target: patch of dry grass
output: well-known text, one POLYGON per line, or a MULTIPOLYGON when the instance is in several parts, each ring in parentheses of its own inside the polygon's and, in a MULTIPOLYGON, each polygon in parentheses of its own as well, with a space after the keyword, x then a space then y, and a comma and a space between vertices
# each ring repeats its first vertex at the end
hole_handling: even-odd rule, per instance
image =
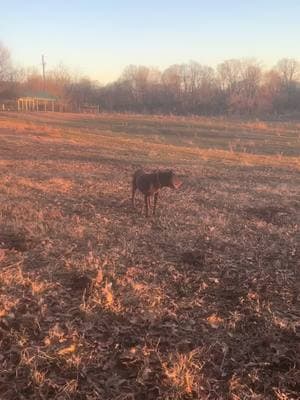
POLYGON ((1 188, 0 231, 0 398, 7 399, 220 399, 295 399, 299 397, 299 333, 300 325, 299 302, 299 127, 297 123, 236 122, 220 119, 111 115, 87 116, 56 114, 8 114, 0 113, 1 188), (185 183, 178 192, 162 190, 157 217, 146 220, 141 213, 142 197, 135 212, 130 206, 130 178, 138 164, 147 168, 172 167, 181 175, 185 183))

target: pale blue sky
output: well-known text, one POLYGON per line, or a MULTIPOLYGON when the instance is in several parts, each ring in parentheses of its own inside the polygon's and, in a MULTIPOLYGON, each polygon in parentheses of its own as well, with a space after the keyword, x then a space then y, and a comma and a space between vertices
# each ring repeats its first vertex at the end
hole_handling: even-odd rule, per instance
POLYGON ((154 0, 150 1, 122 0, 0 0, 0 40, 11 50, 13 58, 17 63, 27 66, 40 66, 40 56, 45 53, 48 68, 62 62, 66 65, 103 83, 117 78, 127 64, 143 64, 164 68, 171 64, 186 62, 193 60, 214 66, 225 59, 233 58, 254 57, 267 66, 273 65, 279 58, 286 57, 300 58, 300 0, 252 0, 247 1, 229 0, 187 0, 183 1, 171 0, 154 0))

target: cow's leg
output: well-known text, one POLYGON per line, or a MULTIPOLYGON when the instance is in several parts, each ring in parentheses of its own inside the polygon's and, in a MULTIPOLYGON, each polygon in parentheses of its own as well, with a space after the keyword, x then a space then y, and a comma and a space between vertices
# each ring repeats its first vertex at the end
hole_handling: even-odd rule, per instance
POLYGON ((158 199, 158 193, 159 192, 155 193, 154 198, 154 204, 153 211, 153 215, 155 215, 156 208, 158 199))
POLYGON ((135 184, 135 182, 133 182, 132 185, 132 205, 134 209, 135 206, 135 196, 137 188, 135 184))
POLYGON ((146 215, 147 218, 149 215, 150 198, 150 197, 151 196, 145 195, 144 199, 145 198, 146 215))

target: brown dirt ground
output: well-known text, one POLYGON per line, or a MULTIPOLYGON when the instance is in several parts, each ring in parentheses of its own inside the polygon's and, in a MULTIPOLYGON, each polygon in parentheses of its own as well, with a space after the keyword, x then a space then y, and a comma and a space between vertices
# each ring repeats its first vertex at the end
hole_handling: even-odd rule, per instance
POLYGON ((298 123, 249 123, 220 120, 107 115, 91 116, 48 114, 0 114, 0 399, 89 399, 154 399, 267 399, 290 400, 300 398, 299 214, 300 198, 300 139, 298 123), (139 164, 147 169, 171 167, 183 178, 184 184, 178 192, 164 189, 161 194, 157 216, 145 219, 142 213, 142 199, 140 195, 137 210, 132 210, 130 202, 130 175, 139 164))

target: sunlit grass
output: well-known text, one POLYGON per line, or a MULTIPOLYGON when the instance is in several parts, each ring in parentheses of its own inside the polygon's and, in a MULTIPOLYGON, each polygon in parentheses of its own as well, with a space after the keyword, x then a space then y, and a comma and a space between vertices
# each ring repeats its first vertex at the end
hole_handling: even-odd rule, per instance
POLYGON ((265 398, 296 399, 298 368, 296 346, 299 318, 297 309, 298 293, 297 278, 299 202, 299 124, 202 118, 195 118, 125 115, 25 114, 0 113, 1 186, 0 233, 0 363, 1 373, 0 398, 11 399, 83 398, 104 399, 158 398, 171 400, 208 398, 225 399, 265 398), (142 196, 138 197, 137 210, 132 210, 130 202, 131 173, 140 165, 147 169, 172 167, 183 179, 183 187, 179 191, 161 190, 157 216, 146 219, 142 212, 142 196))

